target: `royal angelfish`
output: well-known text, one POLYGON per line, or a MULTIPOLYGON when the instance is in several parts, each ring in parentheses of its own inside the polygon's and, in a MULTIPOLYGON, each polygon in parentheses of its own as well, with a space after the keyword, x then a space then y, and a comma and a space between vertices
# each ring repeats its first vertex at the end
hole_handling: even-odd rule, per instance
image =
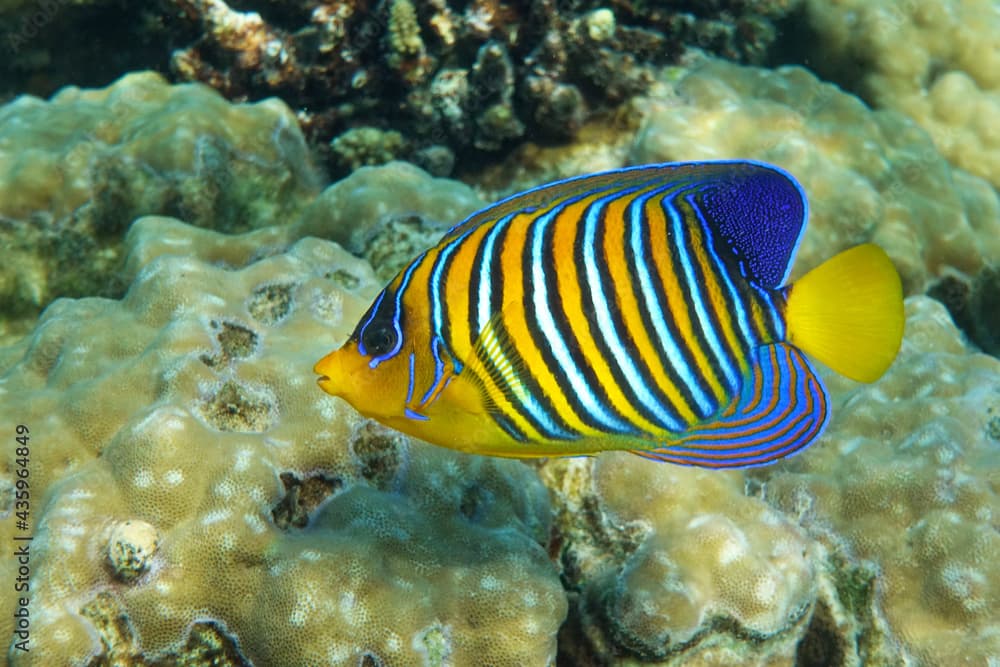
POLYGON ((559 181, 507 198, 474 214, 451 229, 436 246, 417 257, 380 293, 345 344, 315 364, 321 389, 347 400, 361 413, 428 442, 474 453, 516 457, 589 454, 605 450, 630 450, 649 459, 708 467, 744 467, 767 464, 800 451, 820 434, 828 420, 829 402, 822 382, 803 352, 850 378, 870 383, 883 375, 899 349, 904 321, 900 277, 883 250, 869 243, 841 252, 788 287, 784 285, 808 216, 804 192, 791 175, 774 166, 747 160, 640 166, 559 181))

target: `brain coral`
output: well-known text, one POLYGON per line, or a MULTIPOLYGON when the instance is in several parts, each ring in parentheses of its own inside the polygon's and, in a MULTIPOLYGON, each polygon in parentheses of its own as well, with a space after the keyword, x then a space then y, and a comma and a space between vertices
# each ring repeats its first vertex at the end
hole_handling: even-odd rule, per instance
MULTIPOLYGON (((32 651, 7 653, 12 664, 165 664, 215 655, 214 664, 296 665, 319 664, 384 665, 544 665, 554 660, 556 631, 567 610, 564 594, 543 546, 549 537, 548 497, 533 471, 519 463, 472 456, 415 444, 360 419, 342 403, 316 390, 310 368, 315 359, 346 336, 377 287, 369 267, 330 242, 308 239, 258 260, 251 243, 205 243, 207 258, 199 257, 200 242, 217 234, 149 217, 135 224, 128 244, 138 252, 152 233, 163 246, 183 249, 187 256, 151 253, 123 300, 60 299, 46 310, 32 336, 0 351, 0 422, 30 427, 32 651), (219 245, 228 245, 227 269, 216 262, 219 245)), ((0 477, 1 514, 10 514, 16 467, 13 448, 4 448, 0 477)), ((0 631, 10 637, 14 599, 4 595, 0 631)), ((12 545, 14 522, 0 522, 0 539, 12 545)), ((2 559, 3 578, 13 582, 13 559, 2 559)))
POLYGON ((156 73, 129 74, 104 89, 66 88, 47 101, 24 95, 0 108, 0 243, 5 249, 5 262, 0 271, 0 294, 8 313, 24 313, 32 317, 55 297, 121 293, 113 277, 121 256, 121 235, 136 216, 155 213, 172 215, 197 225, 237 232, 291 220, 318 190, 318 180, 310 165, 307 148, 292 112, 276 98, 249 105, 232 105, 206 86, 192 84, 172 86, 156 73))
POLYGON ((835 418, 820 442, 806 455, 792 459, 781 469, 762 471, 765 498, 801 523, 842 560, 868 565, 878 574, 875 585, 889 625, 921 665, 991 664, 1000 653, 1000 562, 1000 533, 996 530, 1000 509, 1000 360, 970 351, 940 304, 923 296, 907 300, 907 332, 900 356, 883 379, 871 386, 851 385, 845 380, 830 377, 835 418))
POLYGON ((860 93, 876 107, 901 111, 917 121, 933 138, 937 147, 952 163, 1000 187, 1000 39, 1000 14, 993 0, 935 0, 916 2, 912 0, 807 0, 803 12, 812 33, 803 43, 808 45, 804 56, 826 77, 860 93))
POLYGON ((798 255, 797 272, 815 265, 836 251, 869 239, 884 246, 902 273, 907 293, 923 291, 930 279, 950 269, 973 276, 1000 254, 1000 200, 990 184, 961 170, 951 168, 919 126, 897 112, 870 110, 857 98, 817 79, 803 68, 787 67, 772 71, 709 60, 669 84, 670 95, 650 99, 651 110, 635 141, 632 162, 734 158, 753 158, 775 163, 791 171, 803 185, 810 200, 810 227, 798 255))

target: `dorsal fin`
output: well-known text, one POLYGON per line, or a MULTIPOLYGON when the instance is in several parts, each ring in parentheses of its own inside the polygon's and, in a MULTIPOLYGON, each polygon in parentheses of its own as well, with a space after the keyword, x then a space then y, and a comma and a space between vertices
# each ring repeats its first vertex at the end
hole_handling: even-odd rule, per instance
POLYGON ((808 207, 804 192, 794 177, 778 167, 751 161, 734 161, 726 163, 702 163, 705 173, 696 189, 694 201, 701 214, 701 220, 715 236, 723 241, 734 256, 743 276, 763 287, 775 289, 785 284, 798 245, 805 228, 808 207))
POLYGON ((745 277, 761 286, 774 289, 784 284, 807 219, 807 202, 802 188, 792 176, 776 166, 748 160, 733 160, 642 165, 566 179, 543 185, 509 197, 479 211, 454 226, 444 237, 444 242, 482 224, 492 224, 508 215, 530 212, 564 198, 595 191, 612 192, 657 183, 672 184, 689 191, 700 214, 701 221, 715 237, 724 242, 745 277))

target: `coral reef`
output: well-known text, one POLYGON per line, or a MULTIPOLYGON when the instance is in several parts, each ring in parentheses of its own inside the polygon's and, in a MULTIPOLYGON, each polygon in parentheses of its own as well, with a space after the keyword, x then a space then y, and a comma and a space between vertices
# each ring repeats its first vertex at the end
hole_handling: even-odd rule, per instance
MULTIPOLYGON (((33 334, 16 345, 0 349, 0 414, 6 424, 23 423, 30 428, 32 645, 30 655, 10 650, 11 664, 188 664, 214 654, 214 664, 455 664, 552 665, 556 633, 567 608, 556 570, 546 555, 550 518, 547 494, 531 469, 517 462, 470 456, 423 445, 362 420, 342 403, 316 389, 309 369, 317 358, 346 337, 378 287, 369 267, 330 242, 305 238, 284 252, 256 259, 254 243, 156 217, 135 223, 127 244, 150 261, 132 260, 137 274, 124 300, 60 299, 46 310, 33 334), (183 250, 184 255, 148 252, 156 246, 183 250), (215 263, 223 247, 230 269, 215 263)), ((11 511, 15 448, 5 448, 0 473, 4 513, 11 511)), ((14 598, 4 595, 0 633, 11 636, 14 598)), ((10 545, 15 523, 3 521, 0 536, 10 545)), ((0 570, 12 582, 15 559, 3 559, 0 570)))
POLYGON ((232 231, 259 228, 295 218, 301 208, 318 192, 318 177, 311 168, 306 146, 292 113, 277 99, 250 105, 231 105, 213 90, 198 84, 171 86, 154 73, 129 74, 107 88, 94 90, 67 88, 47 102, 26 95, 0 108, 0 241, 5 249, 5 261, 0 273, 0 296, 6 305, 5 315, 32 318, 56 296, 119 295, 124 287, 114 277, 122 256, 121 236, 136 216, 153 213, 176 215, 194 224, 232 231))
MULTIPOLYGON (((982 350, 996 350, 1000 201, 989 182, 950 165, 919 126, 893 110, 875 110, 797 67, 768 71, 705 59, 657 71, 637 51, 667 34, 669 10, 633 3, 531 4, 394 0, 376 4, 250 3, 237 12, 218 0, 190 1, 188 19, 243 29, 225 36, 210 32, 183 55, 236 96, 295 81, 302 96, 315 85, 306 54, 325 43, 330 77, 351 71, 335 113, 300 119, 342 131, 328 154, 354 173, 320 193, 292 112, 276 101, 233 106, 202 86, 169 86, 155 74, 132 75, 103 91, 68 89, 48 103, 26 97, 0 109, 0 233, 10 258, 0 281, 3 299, 31 315, 56 294, 102 294, 130 287, 123 299, 56 300, 26 339, 0 350, 0 417, 31 428, 32 655, 8 654, 13 664, 552 664, 560 662, 584 665, 949 665, 998 655, 999 550, 1000 361, 973 351, 937 301, 909 298, 903 352, 883 380, 865 387, 825 373, 833 407, 830 429, 807 452, 777 466, 746 472, 711 473, 655 464, 624 454, 536 462, 533 467, 425 446, 366 421, 313 386, 311 364, 346 337, 382 282, 484 201, 475 189, 394 159, 408 156, 441 176, 462 151, 495 151, 525 140, 511 161, 480 177, 487 199, 551 179, 641 161, 745 157, 780 163, 802 181, 813 207, 797 274, 847 245, 869 239, 884 245, 903 273, 908 294, 930 290, 982 350), (240 82, 237 49, 254 39, 258 80, 240 82), (361 119, 391 95, 403 125, 361 119), (648 87, 645 95, 594 122, 592 111, 648 87), (652 12, 662 33, 633 27, 639 10, 652 12), (574 136, 572 146, 544 146, 548 138, 574 136)), ((0 516, 12 513, 17 453, 8 447, 0 460, 0 516)), ((3 598, 0 633, 12 630, 14 601, 3 598)), ((775 16, 789 8, 773 1, 753 10, 775 16)), ((10 544, 14 525, 4 520, 0 538, 10 544)))
POLYGON ((906 0, 849 0, 833 3, 822 0, 807 0, 802 8, 811 33, 803 42, 799 57, 808 61, 822 76, 860 94, 875 107, 899 111, 908 115, 930 133, 937 148, 954 164, 1000 187, 1000 43, 996 40, 1000 29, 1000 14, 992 0, 934 0, 926 3, 906 0))
POLYGON ((693 9, 689 3, 656 8, 642 3, 619 3, 612 9, 590 0, 568 3, 537 0, 503 3, 486 0, 464 3, 435 0, 337 3, 335 10, 318 2, 298 2, 298 21, 270 22, 271 7, 254 5, 255 12, 241 12, 217 0, 173 0, 185 13, 200 22, 201 39, 173 56, 174 71, 182 78, 202 80, 232 96, 282 95, 292 105, 311 109, 300 116, 309 134, 325 139, 377 116, 386 129, 400 131, 414 150, 443 145, 460 156, 467 151, 497 151, 522 138, 561 139, 574 136, 590 109, 615 104, 644 89, 652 79, 650 66, 676 58, 688 45, 738 59, 759 62, 776 36, 774 22, 792 12, 797 2, 721 2, 693 9))
POLYGON ((835 416, 829 429, 807 455, 792 459, 781 469, 755 472, 763 497, 801 524, 839 559, 863 569, 868 562, 877 570, 873 582, 890 627, 914 657, 928 665, 986 664, 1000 652, 1000 627, 995 611, 1000 603, 1000 570, 994 556, 1000 549, 995 517, 1000 516, 1000 466, 995 453, 1000 437, 1000 361, 967 349, 941 304, 923 296, 907 300, 907 332, 900 356, 883 379, 872 386, 850 385, 847 381, 830 377, 835 416))
MULTIPOLYGON (((427 148, 448 149, 464 164, 477 164, 479 152, 503 150, 524 140, 560 141, 572 137, 593 110, 617 104, 645 88, 652 79, 652 67, 676 59, 685 49, 694 48, 746 62, 762 62, 778 36, 777 22, 794 12, 802 0, 724 0, 708 3, 672 2, 667 3, 530 0, 499 2, 495 0, 353 0, 331 3, 318 0, 226 2, 222 0, 163 0, 136 6, 99 0, 52 0, 40 5, 16 0, 0 4, 0 43, 11 46, 9 62, 0 63, 0 78, 18 82, 12 89, 47 95, 63 84, 105 85, 111 76, 146 67, 171 72, 177 79, 207 83, 233 100, 255 100, 274 95, 296 108, 307 135, 322 147, 359 125, 400 132, 408 150, 396 156, 414 160, 427 148), (82 24, 100 38, 87 43, 74 31, 82 24), (96 57, 73 58, 82 51, 96 57)), ((332 152, 329 166, 342 175, 351 165, 332 152)))
POLYGON ((650 110, 630 156, 633 162, 735 158, 753 158, 775 163, 791 171, 804 187, 810 202, 810 225, 799 252, 794 277, 839 250, 866 240, 883 245, 902 273, 906 293, 922 292, 931 280, 953 270, 972 277, 1000 255, 1000 200, 990 184, 947 163, 918 125, 894 111, 872 111, 859 100, 795 66, 769 71, 712 60, 679 75, 665 72, 665 92, 649 99, 650 110))

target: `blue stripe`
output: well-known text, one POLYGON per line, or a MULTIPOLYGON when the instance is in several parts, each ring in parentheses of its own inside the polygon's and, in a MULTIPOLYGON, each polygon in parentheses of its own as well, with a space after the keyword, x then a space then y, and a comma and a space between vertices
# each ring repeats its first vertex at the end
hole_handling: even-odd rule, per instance
MULTIPOLYGON (((707 395, 694 375, 681 350, 668 329, 666 317, 654 286, 649 264, 645 259, 651 256, 651 249, 646 248, 643 243, 642 224, 644 220, 643 209, 647 200, 662 193, 666 188, 662 188, 637 199, 630 204, 631 212, 630 218, 632 227, 631 244, 637 260, 635 264, 638 270, 638 279, 644 298, 644 305, 650 313, 656 335, 661 348, 665 350, 668 361, 692 394, 701 414, 708 414, 715 409, 714 400, 707 395)), ((672 430, 682 430, 686 425, 678 419, 666 426, 672 430)))
MULTIPOLYGON (((482 261, 479 268, 479 289, 476 318, 474 331, 477 336, 485 327, 493 315, 491 308, 492 278, 494 267, 494 246, 499 235, 509 224, 516 213, 512 213, 498 220, 482 242, 485 244, 482 261)), ((470 317, 474 314, 470 313, 470 317)))
POLYGON ((642 381, 643 377, 633 361, 618 332, 613 325, 610 307, 603 290, 595 255, 597 219, 601 209, 614 199, 621 196, 622 192, 615 192, 610 195, 597 200, 589 206, 585 217, 584 238, 584 261, 586 277, 594 304, 599 330, 612 352, 614 359, 632 390, 646 409, 654 414, 665 413, 665 408, 655 398, 647 385, 642 381))
POLYGON ((567 201, 535 221, 532 226, 531 247, 534 316, 538 319, 546 339, 561 369, 566 375, 576 397, 591 417, 605 427, 620 432, 635 432, 634 426, 616 417, 610 410, 610 406, 604 405, 595 394, 581 370, 574 362, 562 332, 557 327, 547 304, 549 283, 558 291, 558 283, 551 278, 551 271, 546 271, 542 258, 542 248, 544 237, 552 220, 562 211, 563 207, 573 204, 586 197, 580 197, 567 201))
MULTIPOLYGON (((685 246, 690 242, 684 224, 684 219, 675 208, 671 202, 665 200, 665 209, 668 213, 673 224, 673 229, 678 249, 678 256, 681 263, 689 293, 702 331, 714 357, 726 373, 726 381, 729 386, 736 386, 739 375, 732 365, 732 359, 725 351, 715 326, 708 313, 708 307, 704 300, 700 286, 697 281, 691 258, 685 246)), ((680 191, 676 196, 680 196, 684 191, 680 191)))
POLYGON ((409 405, 411 403, 414 387, 415 353, 411 352, 409 356, 409 378, 407 396, 406 395, 405 405, 409 405))
POLYGON ((430 396, 441 381, 444 373, 444 364, 440 355, 440 349, 443 345, 441 338, 436 335, 432 337, 430 346, 435 363, 435 375, 427 390, 421 398, 420 405, 424 406, 427 402, 430 396))

